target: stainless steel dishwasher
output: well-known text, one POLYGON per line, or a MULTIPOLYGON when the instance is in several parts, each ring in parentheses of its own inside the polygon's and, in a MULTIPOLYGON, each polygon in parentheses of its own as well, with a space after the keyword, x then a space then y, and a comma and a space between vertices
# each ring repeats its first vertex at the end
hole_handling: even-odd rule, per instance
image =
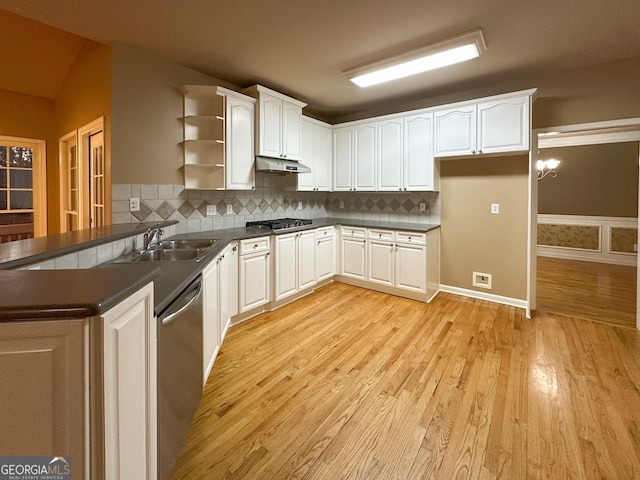
POLYGON ((197 280, 190 284, 158 317, 158 480, 169 480, 202 395, 203 335, 202 320, 203 316, 202 293, 202 279, 200 275, 197 280))

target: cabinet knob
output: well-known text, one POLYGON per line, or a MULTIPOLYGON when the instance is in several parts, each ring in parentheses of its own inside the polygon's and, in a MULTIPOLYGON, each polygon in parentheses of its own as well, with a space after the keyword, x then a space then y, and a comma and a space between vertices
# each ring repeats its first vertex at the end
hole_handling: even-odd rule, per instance
POLYGON ((237 246, 234 246, 232 249, 232 251, 235 251, 233 252, 237 251, 237 246))
POLYGON ((407 191, 407 188, 405 186, 404 191, 407 191))
POLYGON ((255 249, 259 246, 257 244, 254 244, 253 249, 255 249))
POLYGON ((482 154, 482 150, 479 150, 478 153, 481 154, 482 154))
POLYGON ((476 154, 477 153, 476 150, 472 150, 472 154, 476 154))
POLYGON ((256 187, 254 186, 256 185, 252 186, 252 190, 255 190, 256 187))

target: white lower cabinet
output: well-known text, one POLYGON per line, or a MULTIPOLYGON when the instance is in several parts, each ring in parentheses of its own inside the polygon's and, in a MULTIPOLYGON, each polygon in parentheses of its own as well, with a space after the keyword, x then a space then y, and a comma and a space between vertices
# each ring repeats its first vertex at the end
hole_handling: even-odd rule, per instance
POLYGON ((268 236, 242 240, 240 244, 239 271, 239 313, 243 313, 269 302, 270 298, 269 291, 270 261, 269 257, 270 253, 270 241, 268 236))
POLYGON ((368 258, 368 281, 392 287, 394 286, 394 281, 395 247, 393 243, 375 240, 371 239, 369 243, 368 258))
POLYGON ((275 236, 275 245, 274 300, 278 301, 314 285, 315 281, 315 230, 310 230, 275 236))
POLYGON ((316 283, 330 278, 335 275, 335 250, 334 227, 324 227, 316 230, 315 233, 315 239, 316 243, 315 248, 315 279, 316 283))
MULTIPOLYGON (((104 452, 104 472, 93 471, 91 477, 113 479, 155 479, 157 474, 157 377, 156 322, 153 311, 153 285, 149 284, 102 315, 102 372, 104 452)), ((91 461, 93 470, 100 463, 91 461)), ((101 391, 99 386, 91 391, 101 391)))
POLYGON ((342 227, 341 232, 340 272, 341 275, 352 278, 366 280, 366 229, 354 227, 342 227))
POLYGON ((396 264, 395 273, 395 286, 401 289, 413 291, 419 293, 427 293, 427 248, 425 244, 420 245, 396 243, 395 248, 395 260, 396 264))

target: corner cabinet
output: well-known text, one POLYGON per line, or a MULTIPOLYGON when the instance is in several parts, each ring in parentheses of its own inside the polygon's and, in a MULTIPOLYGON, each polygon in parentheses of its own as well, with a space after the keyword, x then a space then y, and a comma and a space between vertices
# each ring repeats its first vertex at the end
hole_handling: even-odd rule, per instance
POLYGON ((307 104, 260 85, 256 85, 243 90, 243 92, 257 99, 256 132, 256 154, 270 157, 283 158, 290 160, 301 160, 302 153, 301 148, 301 133, 302 109, 307 104))
POLYGON ((182 87, 184 102, 184 114, 183 118, 184 132, 184 169, 185 189, 202 190, 250 190, 255 188, 254 169, 254 99, 246 95, 218 86, 188 85, 182 87))
POLYGON ((531 108, 532 96, 535 90, 515 94, 508 94, 481 101, 454 105, 434 112, 435 157, 458 156, 528 151, 530 147, 531 125, 531 108))

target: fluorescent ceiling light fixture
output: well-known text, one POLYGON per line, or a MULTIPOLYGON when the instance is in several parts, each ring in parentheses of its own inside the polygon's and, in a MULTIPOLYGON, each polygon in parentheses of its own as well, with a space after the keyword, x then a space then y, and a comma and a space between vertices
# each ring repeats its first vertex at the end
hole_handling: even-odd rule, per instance
POLYGON ((353 82, 360 87, 366 87, 451 65, 479 57, 487 49, 480 29, 468 34, 425 47, 382 61, 343 73, 353 82))

